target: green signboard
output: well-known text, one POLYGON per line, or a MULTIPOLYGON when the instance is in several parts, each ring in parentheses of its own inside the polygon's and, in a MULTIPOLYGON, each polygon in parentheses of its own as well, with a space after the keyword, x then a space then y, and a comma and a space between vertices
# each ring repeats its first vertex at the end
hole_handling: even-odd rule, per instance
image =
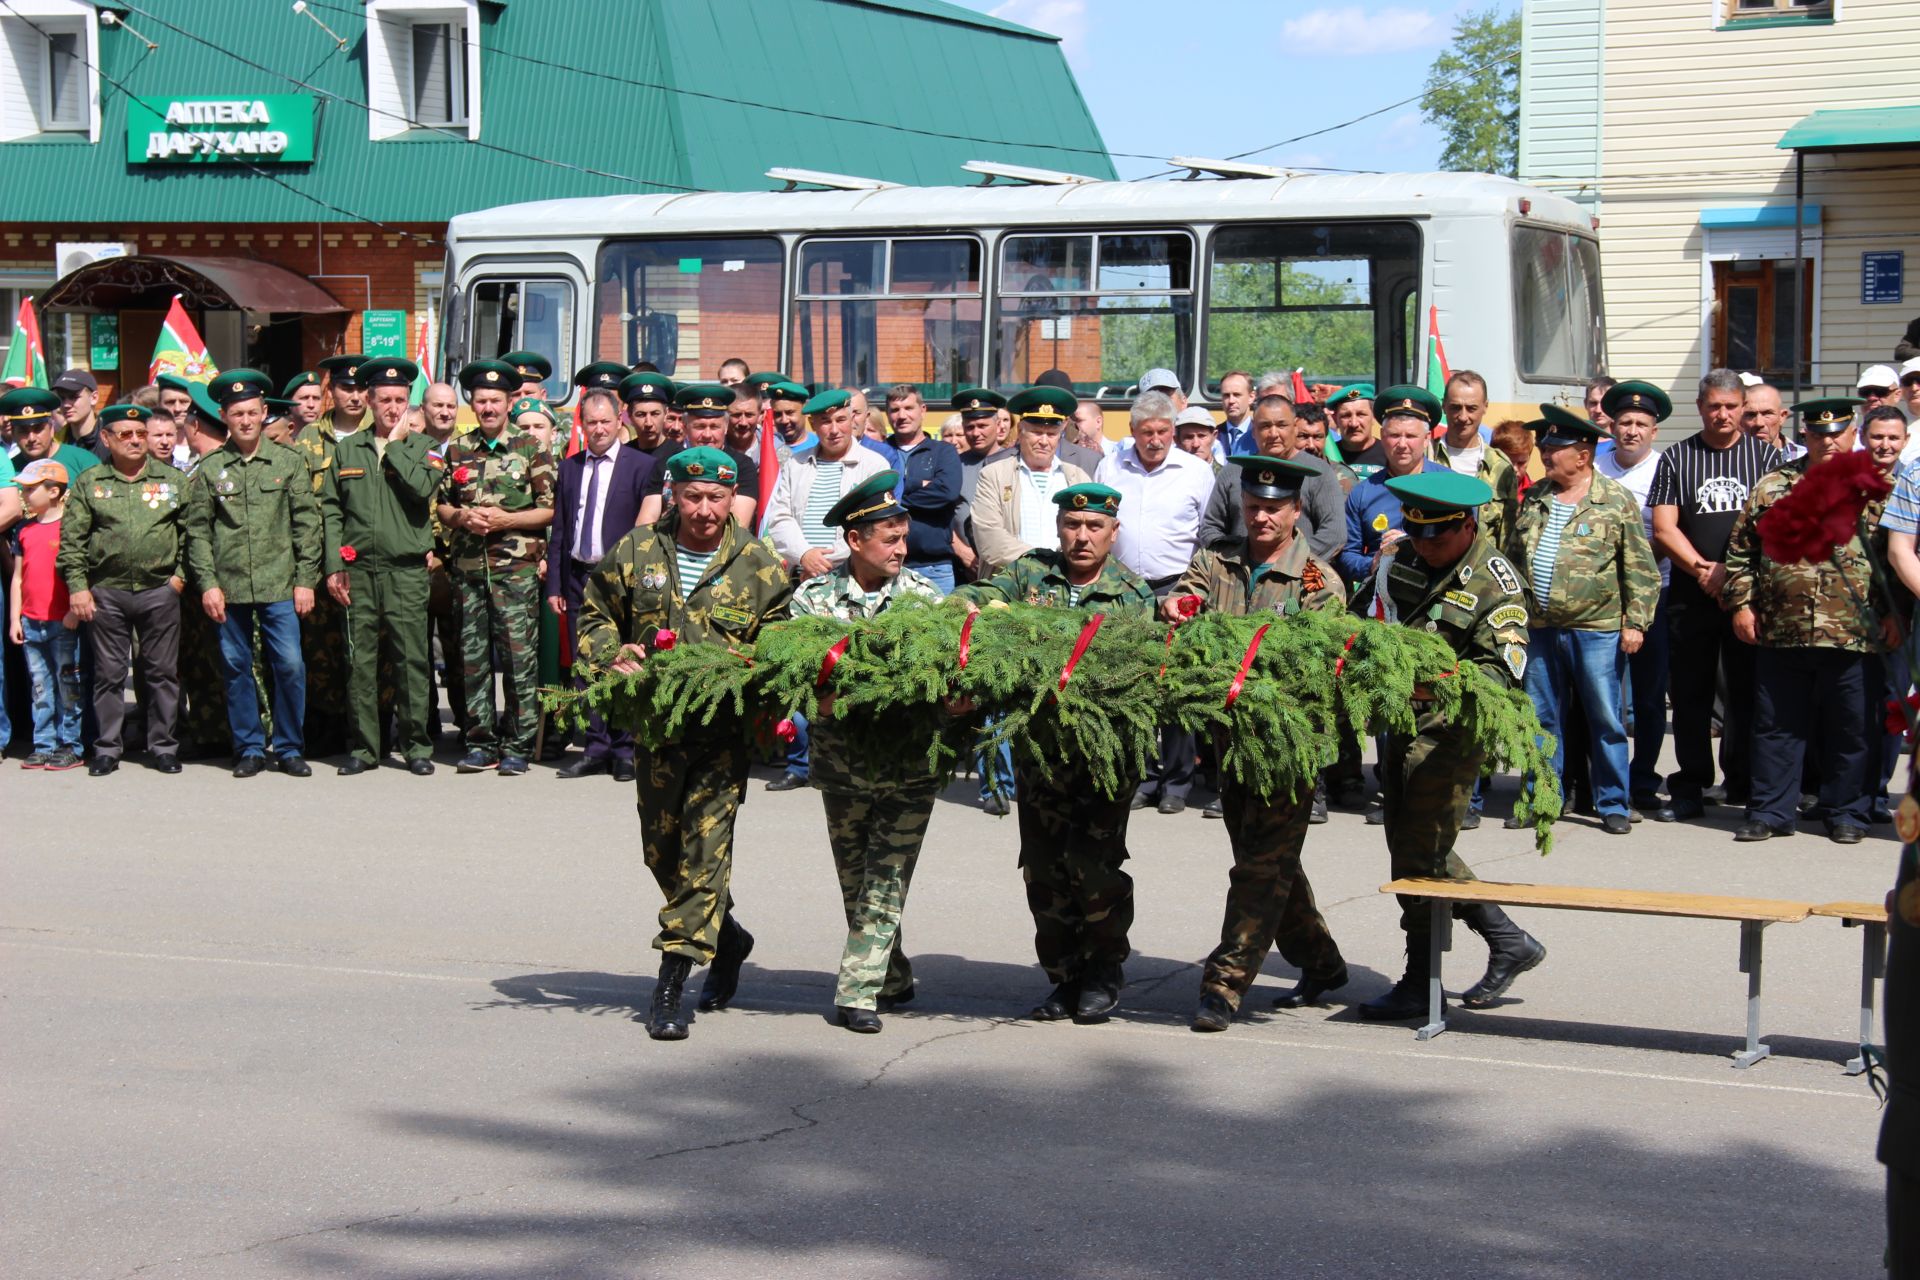
POLYGON ((407 312, 399 310, 371 310, 362 313, 362 329, 361 352, 368 357, 391 356, 406 357, 407 312))
POLYGON ((314 97, 303 95, 264 95, 243 97, 143 97, 127 99, 128 163, 139 164, 216 163, 225 164, 310 163, 314 156, 314 97))
POLYGON ((117 314, 94 314, 89 317, 90 343, 90 368, 97 370, 106 369, 118 369, 120 362, 119 320, 117 314))

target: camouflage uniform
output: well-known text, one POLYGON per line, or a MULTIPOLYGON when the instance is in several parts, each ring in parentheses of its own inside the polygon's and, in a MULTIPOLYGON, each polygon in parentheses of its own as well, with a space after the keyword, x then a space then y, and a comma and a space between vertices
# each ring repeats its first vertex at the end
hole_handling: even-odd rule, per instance
MULTIPOLYGON (((1222 778, 1221 803, 1234 857, 1219 944, 1207 959, 1201 991, 1217 993, 1235 1010, 1258 974, 1271 946, 1307 978, 1332 980, 1345 969, 1345 963, 1318 907, 1300 859, 1313 801, 1311 779, 1302 780, 1300 791, 1291 795, 1255 795, 1234 779, 1222 778)), ((1200 551, 1170 594, 1199 596, 1209 610, 1236 615, 1345 609, 1344 589, 1334 565, 1312 554, 1305 538, 1296 536, 1272 566, 1255 565, 1244 538, 1200 551)), ((1220 742, 1215 753, 1224 759, 1226 743, 1220 742)))
MULTIPOLYGON (((675 536, 678 517, 671 512, 662 522, 630 531, 607 553, 585 584, 577 641, 580 661, 593 669, 610 667, 623 643, 650 644, 657 629, 674 630, 678 643, 751 644, 763 624, 787 616, 792 586, 779 558, 732 520, 699 583, 684 585, 679 581, 675 536)), ((657 750, 636 745, 637 792, 645 861, 666 899, 654 948, 704 964, 711 962, 732 904, 729 892, 734 817, 743 795, 751 754, 744 725, 724 719, 657 750)))
MULTIPOLYGON (((1122 867, 1128 856, 1125 841, 1132 795, 1140 779, 1122 779, 1117 794, 1102 794, 1090 778, 1056 761, 1053 776, 1045 777, 1017 753, 1015 771, 1020 839, 1019 860, 1035 925, 1035 948, 1040 964, 1057 987, 1121 966, 1131 951, 1128 936, 1133 916, 1133 881, 1122 867)), ((1036 548, 989 578, 957 590, 954 595, 980 604, 997 600, 1095 611, 1152 614, 1156 599, 1147 583, 1110 557, 1096 580, 1076 592, 1067 579, 1064 556, 1053 550, 1036 548)))
MULTIPOLYGON (((908 889, 939 789, 939 780, 929 772, 897 778, 868 775, 852 757, 834 718, 824 712, 811 725, 811 783, 822 791, 830 839, 848 928, 833 1003, 842 1008, 876 1009, 878 999, 900 996, 913 988, 912 968, 901 941, 900 924, 908 889)), ((792 601, 794 615, 828 616, 849 622, 873 619, 901 594, 940 599, 940 588, 910 568, 872 594, 862 591, 845 565, 802 584, 792 601)), ((923 756, 927 742, 901 742, 897 756, 908 763, 923 756)))
MULTIPOLYGON (((497 758, 529 756, 538 723, 537 666, 541 586, 538 566, 545 544, 543 531, 518 529, 480 535, 458 528, 447 530, 461 632, 461 659, 467 698, 467 745, 497 758), (493 692, 496 654, 504 661, 504 714, 496 725, 493 692)), ((455 438, 446 453, 439 501, 455 507, 490 507, 506 511, 551 510, 556 469, 549 452, 530 434, 508 424, 491 440, 477 428, 455 438)))
MULTIPOLYGON (((1482 534, 1493 547, 1506 547, 1521 501, 1517 473, 1509 457, 1500 449, 1487 440, 1474 474, 1494 490, 1494 500, 1482 508, 1480 514, 1482 534)), ((1451 461, 1439 435, 1430 440, 1427 454, 1429 460, 1451 469, 1451 461)))
POLYGON ((1838 824, 1870 829, 1872 759, 1878 746, 1861 731, 1881 694, 1868 688, 1869 656, 1883 651, 1877 626, 1855 602, 1856 597, 1869 605, 1875 618, 1889 616, 1889 604, 1874 578, 1871 554, 1858 529, 1827 561, 1783 565, 1764 556, 1755 526, 1762 513, 1792 490, 1808 469, 1803 456, 1758 480, 1733 530, 1726 555, 1727 578, 1722 604, 1731 613, 1749 607, 1756 617, 1752 792, 1747 816, 1778 829, 1794 824, 1807 744, 1819 738, 1819 810, 1831 828, 1838 824))
MULTIPOLYGON (((349 698, 350 669, 345 614, 325 589, 317 591, 313 609, 301 621, 302 649, 307 673, 306 742, 309 753, 318 756, 340 755, 349 749, 350 725, 349 698)), ((324 475, 332 467, 340 439, 330 409, 313 422, 298 431, 291 446, 304 455, 313 474, 313 492, 319 498, 324 475)), ((362 417, 362 430, 371 420, 370 413, 362 417)))

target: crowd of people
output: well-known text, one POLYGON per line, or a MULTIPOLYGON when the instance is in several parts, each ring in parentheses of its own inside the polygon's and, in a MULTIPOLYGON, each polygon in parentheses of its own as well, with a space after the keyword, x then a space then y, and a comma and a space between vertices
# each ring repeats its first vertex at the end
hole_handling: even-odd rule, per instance
MULTIPOLYGON (((9 541, 9 643, 25 660, 26 768, 112 774, 134 750, 168 774, 191 756, 230 755, 234 776, 312 773, 309 757, 334 756, 347 777, 389 761, 431 775, 444 689, 462 773, 524 774, 539 755, 565 760, 557 775, 638 783, 646 860, 660 882, 662 971, 648 1026, 662 1040, 687 1035, 682 992, 693 964, 711 965, 700 1007, 725 1008, 752 943, 727 895, 733 820, 754 756, 744 736, 721 728, 651 751, 625 725, 593 719, 573 745, 540 714, 540 688, 636 667, 661 643, 750 642, 763 624, 799 612, 858 621, 903 596, 1143 611, 1177 624, 1198 610, 1351 609, 1432 632, 1534 703, 1571 809, 1624 836, 1640 821, 1696 821, 1710 804, 1744 810, 1736 840, 1790 837, 1804 819, 1849 844, 1889 819, 1886 788, 1900 744, 1885 712, 1913 683, 1906 619, 1920 584, 1920 438, 1907 435, 1920 401, 1920 359, 1863 374, 1858 396, 1784 406, 1777 388, 1722 369, 1699 380, 1696 434, 1658 448, 1676 406, 1652 383, 1596 379, 1580 411, 1548 404, 1531 420, 1489 423, 1486 380, 1458 369, 1441 391, 1351 383, 1302 397, 1291 374, 1229 372, 1218 384, 1224 419, 1187 401, 1176 373, 1150 369, 1134 387, 1122 440, 1057 372, 1012 396, 961 388, 936 432, 922 388, 816 390, 730 359, 702 384, 602 361, 576 371, 570 410, 549 406, 550 362, 514 351, 416 394, 411 362, 343 354, 277 388, 253 370, 227 370, 204 384, 166 376, 108 406, 83 369, 0 396, 9 452, 0 473, 0 521, 9 541), (1760 551, 1756 520, 1813 469, 1861 449, 1897 486, 1826 565, 1779 564, 1760 551)), ((1303 973, 1283 1002, 1309 1003, 1346 982, 1346 968, 1299 864, 1306 828, 1349 806, 1383 827, 1396 874, 1471 875, 1454 850, 1456 832, 1480 825, 1481 754, 1423 707, 1419 731, 1378 741, 1371 778, 1357 740, 1300 796, 1249 795, 1217 770, 1222 746, 1167 727, 1145 775, 1113 795, 1015 753, 980 766, 982 807, 1019 814, 1020 858, 1050 991, 1033 1016, 1099 1022, 1118 1004, 1132 907, 1124 841, 1130 812, 1181 813, 1198 787, 1236 853, 1222 937, 1203 978, 1195 1029, 1225 1029, 1272 945, 1303 973)), ((871 776, 845 750, 844 726, 796 720, 771 790, 821 789, 850 929, 835 1000, 841 1022, 861 1032, 914 993, 898 922, 940 778, 871 776)), ((1474 908, 1466 922, 1488 942, 1489 969, 1465 1000, 1490 1004, 1546 950, 1496 908, 1474 908)), ((1389 1020, 1425 1014, 1426 911, 1405 903, 1406 975, 1360 1013, 1389 1020)))

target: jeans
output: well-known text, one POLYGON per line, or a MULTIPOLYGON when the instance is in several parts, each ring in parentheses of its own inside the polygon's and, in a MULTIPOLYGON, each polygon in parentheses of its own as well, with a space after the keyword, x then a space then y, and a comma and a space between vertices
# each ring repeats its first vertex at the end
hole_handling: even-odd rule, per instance
POLYGON ((1626 701, 1630 709, 1632 753, 1630 769, 1630 791, 1636 796, 1656 796, 1663 780, 1657 769, 1665 740, 1667 723, 1666 699, 1669 675, 1668 588, 1662 587, 1653 624, 1646 630, 1641 650, 1628 658, 1629 681, 1626 701))
POLYGON ((804 781, 810 777, 810 739, 809 722, 805 716, 796 712, 790 718, 797 733, 790 745, 785 766, 788 774, 804 781))
POLYGON ((252 668, 252 631, 257 619, 273 690, 273 755, 277 758, 302 755, 306 689, 305 670, 298 619, 292 600, 262 604, 226 604, 226 620, 218 625, 220 660, 226 695, 229 725, 236 757, 265 755, 266 745, 252 668))
POLYGON ((1565 747, 1559 740, 1566 717, 1563 712, 1570 698, 1577 699, 1587 718, 1594 806, 1601 815, 1628 814, 1628 748, 1621 716, 1623 682, 1627 664, 1617 631, 1597 632, 1557 628, 1531 628, 1525 686, 1544 730, 1557 738, 1552 761, 1556 773, 1564 773, 1565 747))
POLYGON ((955 574, 954 563, 951 559, 917 564, 909 562, 907 566, 927 579, 940 589, 942 595, 951 593, 955 586, 955 574))
POLYGON ((49 753, 64 749, 80 755, 82 749, 82 690, 78 631, 64 627, 59 620, 44 621, 23 617, 24 650, 32 684, 33 745, 36 752, 49 753))

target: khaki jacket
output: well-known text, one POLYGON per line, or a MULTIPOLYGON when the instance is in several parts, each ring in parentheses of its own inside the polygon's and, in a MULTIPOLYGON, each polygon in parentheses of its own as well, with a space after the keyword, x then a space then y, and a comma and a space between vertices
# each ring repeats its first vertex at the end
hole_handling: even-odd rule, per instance
MULTIPOLYGON (((1019 485, 1025 482, 1018 471, 1020 458, 1017 451, 1012 455, 992 461, 982 467, 972 498, 973 541, 981 559, 978 577, 985 578, 997 573, 1034 548, 1034 543, 1021 535, 1019 485)), ((1068 486, 1089 483, 1092 479, 1084 470, 1070 463, 1058 462, 1068 486)))

